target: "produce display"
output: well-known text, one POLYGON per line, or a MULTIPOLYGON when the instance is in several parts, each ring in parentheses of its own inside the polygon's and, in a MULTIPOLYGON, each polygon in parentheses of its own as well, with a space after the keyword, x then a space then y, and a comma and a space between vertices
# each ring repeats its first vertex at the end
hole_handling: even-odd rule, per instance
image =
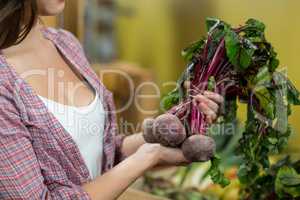
POLYGON ((194 96, 207 90, 221 94, 224 98, 225 102, 221 109, 219 117, 216 123, 220 126, 226 123, 234 123, 237 119, 238 102, 247 104, 247 119, 236 153, 241 159, 238 171, 238 176, 241 187, 241 196, 245 199, 254 199, 295 198, 300 196, 300 170, 299 165, 293 163, 287 158, 274 165, 270 165, 270 155, 280 153, 286 145, 291 132, 288 122, 288 117, 291 113, 291 105, 300 105, 299 93, 283 72, 278 71, 279 61, 272 45, 265 38, 265 25, 258 20, 250 19, 242 26, 235 28, 223 21, 213 18, 208 18, 206 23, 208 32, 206 37, 198 41, 183 51, 183 55, 189 64, 178 81, 177 87, 161 100, 161 107, 166 113, 154 119, 147 119, 144 123, 144 137, 147 142, 154 143, 158 142, 165 146, 182 148, 185 157, 190 161, 197 162, 211 161, 211 165, 208 171, 212 181, 224 187, 231 183, 219 168, 220 157, 215 154, 216 145, 214 140, 210 135, 210 126, 205 116, 193 101, 194 96), (186 82, 190 83, 187 89, 186 82))

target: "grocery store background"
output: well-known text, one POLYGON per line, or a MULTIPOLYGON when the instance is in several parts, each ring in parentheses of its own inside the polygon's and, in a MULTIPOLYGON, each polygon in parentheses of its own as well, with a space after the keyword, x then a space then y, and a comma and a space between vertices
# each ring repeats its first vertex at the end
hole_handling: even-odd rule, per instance
MULTIPOLYGON (((104 68, 114 68, 121 69, 132 75, 138 83, 149 80, 154 80, 161 88, 162 93, 166 93, 170 88, 162 87, 163 82, 176 80, 186 65, 180 55, 182 49, 205 34, 205 18, 210 16, 220 18, 234 25, 239 25, 249 18, 256 18, 263 21, 267 27, 267 38, 275 47, 281 62, 281 66, 287 68, 289 76, 299 90, 300 86, 300 44, 299 40, 300 32, 300 1, 291 0, 166 0, 68 0, 67 7, 64 15, 57 18, 46 18, 44 23, 65 28, 74 33, 84 45, 88 56, 96 70, 104 68)), ((295 133, 290 141, 289 152, 300 153, 300 122, 300 107, 295 107, 290 121, 295 133)), ((105 83, 115 93, 117 104, 122 104, 126 99, 126 92, 122 80, 112 77, 108 77, 105 83)), ((123 115, 134 122, 141 121, 144 115, 138 116, 135 108, 131 108, 123 115)), ((143 103, 146 106, 155 107, 157 99, 143 103)), ((239 115, 242 120, 245 107, 241 105, 239 115)), ((145 91, 151 94, 151 88, 145 91)))

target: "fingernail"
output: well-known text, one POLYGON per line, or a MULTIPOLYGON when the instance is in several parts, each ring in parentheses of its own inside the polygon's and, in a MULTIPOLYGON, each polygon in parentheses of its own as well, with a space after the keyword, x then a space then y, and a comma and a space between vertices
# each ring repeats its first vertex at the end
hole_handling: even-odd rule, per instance
POLYGON ((196 100, 193 100, 192 102, 195 107, 197 104, 196 100))
POLYGON ((205 106, 207 105, 203 102, 201 102, 200 104, 201 106, 205 106))

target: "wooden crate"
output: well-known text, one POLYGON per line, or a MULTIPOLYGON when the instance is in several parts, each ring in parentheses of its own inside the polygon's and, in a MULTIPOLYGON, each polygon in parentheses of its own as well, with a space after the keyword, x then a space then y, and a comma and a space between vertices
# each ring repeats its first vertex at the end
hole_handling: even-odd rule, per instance
MULTIPOLYGON (((153 88, 150 86, 141 87, 138 92, 136 90, 142 83, 154 81, 151 72, 136 65, 127 63, 117 62, 116 63, 106 64, 96 64, 92 66, 99 75, 106 70, 116 70, 123 73, 127 74, 132 79, 134 88, 134 92, 138 93, 137 95, 144 94, 142 95, 153 94, 153 88)), ((130 84, 129 86, 128 80, 124 79, 121 75, 114 73, 109 73, 99 78, 101 78, 104 84, 114 95, 114 99, 117 109, 118 109, 125 105, 130 97, 129 91, 130 84)), ((124 120, 129 123, 135 126, 135 130, 140 129, 140 127, 138 127, 145 118, 149 117, 153 117, 158 113, 149 113, 143 112, 137 108, 136 104, 132 103, 127 109, 119 113, 118 114, 119 123, 124 123, 124 120)), ((153 110, 158 110, 159 104, 159 98, 155 98, 145 99, 142 98, 137 100, 139 106, 148 111, 153 110)), ((134 133, 134 130, 125 133, 134 133)), ((136 96, 132 97, 135 98, 136 96)))
POLYGON ((155 196, 144 192, 132 189, 128 189, 118 200, 167 200, 167 199, 155 196))

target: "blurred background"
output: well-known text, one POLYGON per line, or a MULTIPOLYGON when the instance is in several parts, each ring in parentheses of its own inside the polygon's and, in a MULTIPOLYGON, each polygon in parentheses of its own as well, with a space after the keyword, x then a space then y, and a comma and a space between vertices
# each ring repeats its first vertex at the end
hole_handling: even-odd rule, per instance
MULTIPOLYGON (((163 95, 172 89, 164 85, 165 82, 176 80, 185 67, 185 63, 181 56, 181 50, 194 41, 205 35, 205 17, 218 17, 235 26, 243 23, 249 18, 255 18, 263 21, 267 27, 267 38, 274 46, 279 56, 281 67, 287 68, 288 75, 300 90, 300 44, 299 40, 300 32, 300 1, 292 0, 201 0, 68 0, 64 15, 54 18, 45 18, 44 22, 48 25, 64 28, 74 33, 83 44, 87 55, 94 69, 99 73, 105 69, 116 69, 126 72, 133 78, 135 87, 147 81, 153 81, 158 84, 163 95)), ((152 110, 158 106, 159 98, 154 95, 152 99, 140 99, 139 105, 149 112, 140 113, 135 105, 131 105, 118 115, 119 121, 126 120, 135 124, 142 121, 144 117, 156 115, 152 110)), ((101 77, 106 86, 114 92, 115 100, 118 107, 122 107, 128 99, 128 89, 130 85, 121 77, 117 75, 108 75, 101 77)), ((300 107, 294 107, 291 122, 294 132, 288 149, 290 153, 299 158, 300 148, 300 107)), ((148 86, 138 89, 138 93, 145 95, 155 94, 155 88, 148 86)), ((239 111, 241 122, 244 118, 245 107, 241 105, 239 111)))

